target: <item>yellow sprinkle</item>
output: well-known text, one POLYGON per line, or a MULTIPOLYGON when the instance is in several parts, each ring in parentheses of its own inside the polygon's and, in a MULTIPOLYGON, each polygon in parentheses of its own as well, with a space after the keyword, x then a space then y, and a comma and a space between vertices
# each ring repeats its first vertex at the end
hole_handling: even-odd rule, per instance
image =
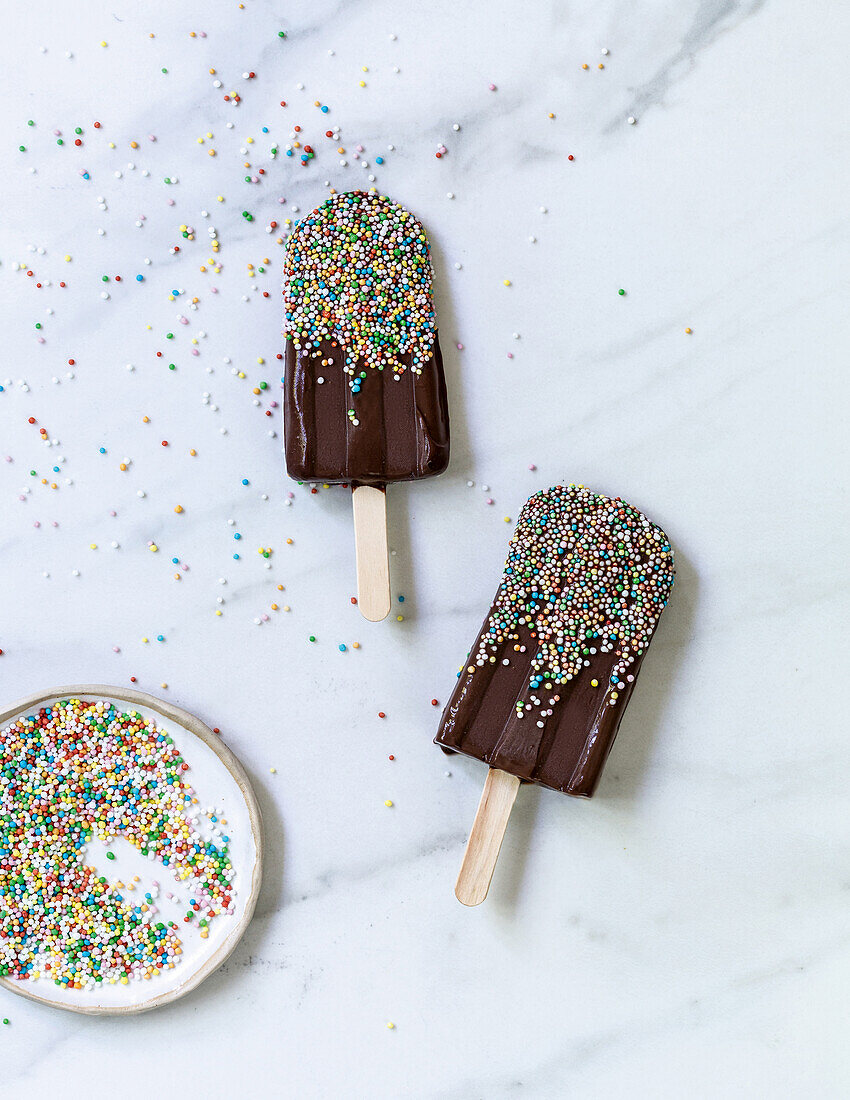
POLYGON ((397 617, 397 621, 400 622, 404 621, 404 616, 402 615, 398 615, 397 617))
POLYGON ((151 552, 156 552, 158 551, 158 547, 156 544, 152 544, 149 548, 151 552))
POLYGON ((361 648, 360 647, 360 643, 359 642, 355 642, 353 643, 352 644, 352 648, 357 649, 361 648))
POLYGON ((272 774, 276 774, 277 773, 277 769, 275 767, 271 767, 270 769, 270 773, 272 774))
POLYGON ((503 281, 503 285, 507 287, 512 285, 511 280, 507 279, 506 279, 504 280, 503 281))
POLYGON ((174 508, 174 512, 178 514, 182 513, 184 510, 182 506, 178 504, 174 508))
POLYGON ((392 1022, 388 1022, 386 1025, 387 1029, 394 1030, 396 1025, 392 1022))
POLYGON ((599 683, 597 679, 592 679, 591 682, 591 686, 595 688, 599 686, 599 683))
POLYGON ((97 544, 96 543, 92 543, 91 545, 90 543, 90 549, 92 549, 93 550, 97 548, 97 544))
POLYGON ((503 516, 504 522, 509 523, 511 522, 511 518, 509 516, 505 516, 504 518, 503 516))
POLYGON ((581 66, 583 70, 587 70, 589 68, 588 64, 585 63, 581 66))
POLYGON ((389 808, 393 806, 393 801, 388 799, 384 801, 384 805, 389 808))
POLYGON ((690 327, 686 327, 688 328, 685 328, 685 333, 688 334, 692 334, 692 330, 690 327))

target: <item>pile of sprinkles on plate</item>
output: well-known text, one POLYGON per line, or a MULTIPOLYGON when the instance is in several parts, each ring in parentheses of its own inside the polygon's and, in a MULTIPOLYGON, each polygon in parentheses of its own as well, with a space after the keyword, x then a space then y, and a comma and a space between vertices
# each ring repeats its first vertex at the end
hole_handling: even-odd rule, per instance
POLYGON ((124 896, 123 883, 111 883, 85 863, 86 843, 94 836, 107 845, 120 836, 190 887, 191 900, 183 924, 197 924, 204 939, 211 919, 234 910, 233 872, 225 836, 221 848, 198 832, 197 798, 185 775, 189 767, 166 731, 134 710, 120 711, 111 701, 70 698, 20 718, 0 730, 0 976, 21 980, 47 978, 66 988, 82 989, 155 977, 175 966, 183 953, 177 923, 158 919, 156 885, 139 903, 124 896))
MULTIPOLYGON (((495 654, 509 640, 519 649, 519 625, 529 628, 537 646, 529 685, 532 690, 570 681, 587 665, 591 654, 614 652, 617 659, 609 683, 603 686, 609 704, 615 706, 620 689, 635 678, 627 669, 645 652, 669 596, 674 580, 673 552, 665 532, 639 511, 621 500, 593 493, 583 486, 560 486, 534 494, 524 506, 511 542, 500 588, 470 671, 497 660, 495 654)), ((523 717, 524 700, 517 699, 518 716, 523 717)))
POLYGON ((345 351, 345 372, 352 375, 360 367, 390 369, 396 378, 409 367, 417 375, 430 360, 436 331, 432 295, 432 269, 428 241, 423 227, 412 214, 385 196, 359 191, 332 196, 298 224, 287 245, 284 273, 285 333, 297 349, 313 349, 317 355, 322 341, 338 342, 345 351))

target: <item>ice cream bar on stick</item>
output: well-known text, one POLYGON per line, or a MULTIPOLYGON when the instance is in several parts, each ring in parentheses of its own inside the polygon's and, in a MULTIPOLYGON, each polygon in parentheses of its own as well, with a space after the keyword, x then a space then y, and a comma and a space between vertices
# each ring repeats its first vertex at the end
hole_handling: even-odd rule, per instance
POLYGON ((674 581, 673 554, 666 534, 639 511, 623 502, 571 484, 536 493, 524 505, 510 544, 501 584, 442 716, 436 744, 476 758, 490 767, 455 891, 463 904, 478 905, 486 896, 519 783, 527 780, 569 795, 592 796, 634 687, 637 675, 674 581))
POLYGON ((357 191, 333 196, 298 223, 287 245, 284 272, 285 335, 284 422, 286 466, 290 476, 301 481, 352 485, 359 605, 364 617, 377 622, 391 609, 384 491, 388 482, 418 479, 444 472, 449 459, 449 426, 445 383, 432 298, 432 269, 428 242, 422 226, 411 213, 377 193, 357 191))

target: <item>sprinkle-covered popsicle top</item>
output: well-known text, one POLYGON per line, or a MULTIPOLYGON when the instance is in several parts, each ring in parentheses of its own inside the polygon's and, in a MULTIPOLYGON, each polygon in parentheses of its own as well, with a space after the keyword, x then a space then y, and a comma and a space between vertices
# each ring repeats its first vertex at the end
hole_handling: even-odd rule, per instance
POLYGON ((436 330, 432 298, 432 271, 427 237, 419 221, 402 207, 377 194, 357 191, 333 196, 298 224, 287 246, 284 269, 285 333, 297 349, 312 349, 318 355, 321 341, 336 341, 344 351, 344 369, 349 376, 364 368, 389 369, 396 377, 409 368, 418 375, 431 357, 436 330))
MULTIPOLYGON (((634 661, 644 653, 669 596, 674 580, 673 554, 666 534, 639 511, 617 498, 611 499, 574 485, 537 492, 524 506, 511 542, 500 588, 474 660, 479 667, 496 659, 489 651, 501 648, 505 642, 518 640, 519 625, 529 628, 538 648, 532 662, 531 690, 562 684, 577 676, 593 654, 613 652, 617 658, 609 685, 602 685, 608 693, 608 702, 614 704, 634 661)), ((526 708, 523 699, 517 701, 518 710, 526 708)))

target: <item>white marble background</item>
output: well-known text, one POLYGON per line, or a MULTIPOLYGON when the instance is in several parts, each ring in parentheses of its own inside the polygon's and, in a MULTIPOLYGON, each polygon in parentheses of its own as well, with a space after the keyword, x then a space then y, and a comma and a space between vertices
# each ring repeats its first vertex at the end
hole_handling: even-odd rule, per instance
POLYGON ((820 0, 609 0, 568 3, 206 0, 9 4, 3 24, 0 425, 0 595, 1 701, 62 682, 137 682, 217 724, 256 780, 271 846, 257 919, 231 961, 194 996, 149 1016, 115 1022, 55 1013, 2 993, 0 1047, 3 1097, 212 1096, 347 1098, 847 1097, 850 1087, 845 1008, 850 969, 847 774, 840 631, 846 606, 847 128, 847 8, 820 0), (588 803, 522 789, 488 903, 473 911, 458 906, 451 889, 485 772, 475 761, 447 760, 431 743, 439 711, 496 585, 512 518, 531 491, 569 479, 630 499, 666 528, 678 553, 678 582, 596 798, 588 803), (281 249, 263 229, 341 189, 364 185, 373 169, 378 185, 419 213, 433 241, 452 412, 453 461, 446 477, 391 491, 394 592, 405 595, 403 622, 365 623, 347 601, 353 589, 350 506, 344 490, 311 493, 286 482, 279 444, 250 387, 277 378, 281 249), (307 168, 267 153, 298 122, 320 155, 307 168), (203 273, 210 223, 219 232, 221 274, 203 273), (268 169, 260 185, 244 184, 243 159, 268 169), (347 169, 322 133, 339 125, 347 169), (191 566, 178 583, 171 556, 191 566), (268 571, 256 548, 273 547, 268 571))

